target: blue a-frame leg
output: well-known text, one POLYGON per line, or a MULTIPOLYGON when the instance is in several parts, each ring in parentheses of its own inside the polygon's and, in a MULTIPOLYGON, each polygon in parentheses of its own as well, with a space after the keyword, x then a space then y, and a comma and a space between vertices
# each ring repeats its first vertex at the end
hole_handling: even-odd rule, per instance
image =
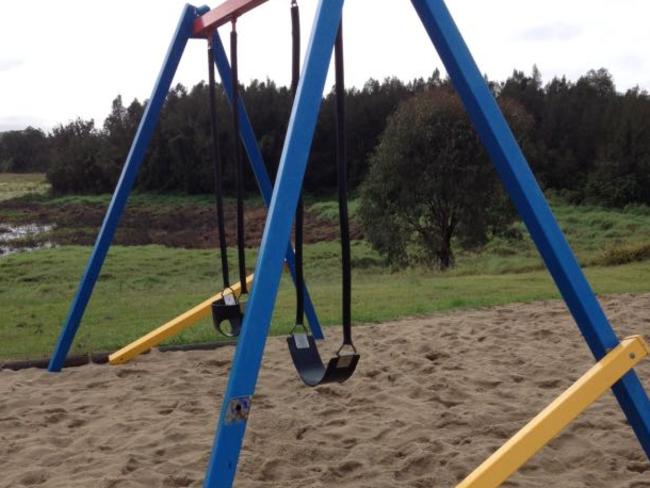
MULTIPOLYGON (((187 4, 183 10, 181 16, 161 70, 142 118, 93 250, 57 342, 48 368, 50 372, 57 372, 61 370, 80 324, 127 201, 152 136, 163 105, 186 44, 192 33, 192 25, 196 18, 208 11, 208 7, 197 8, 187 4)), ((249 119, 241 98, 238 110, 240 121, 241 139, 246 151, 265 203, 269 206, 272 190, 272 186, 249 119)), ((227 97, 231 99, 232 89, 229 63, 218 35, 215 30, 213 42, 215 60, 227 97)), ((318 340, 324 336, 306 285, 304 291, 305 312, 313 334, 318 340)), ((295 281, 295 256, 292 247, 287 243, 285 258, 292 276, 295 281)))
POLYGON ((315 21, 294 103, 256 266, 256 283, 250 296, 225 395, 215 439, 204 484, 206 488, 226 488, 232 486, 245 430, 246 420, 254 391, 282 271, 283 255, 289 242, 291 228, 300 192, 315 128, 336 33, 341 19, 342 0, 319 0, 315 21))
MULTIPOLYGON (((291 225, 304 175, 336 32, 341 16, 343 0, 320 0, 304 67, 297 93, 264 232, 256 270, 257 282, 250 299, 226 391, 204 484, 206 488, 226 488, 232 486, 254 392, 282 269, 282 254, 289 242, 291 225)), ((560 229, 520 149, 473 59, 443 0, 411 0, 440 56, 507 190, 516 206, 558 287, 596 359, 600 359, 619 342, 560 229)), ((614 386, 613 390, 646 453, 650 458, 650 400, 633 370, 614 386)))
MULTIPOLYGON (((471 55, 443 0, 411 0, 441 58, 505 187, 527 227, 546 265, 596 360, 600 360, 610 350, 618 345, 619 341, 558 225, 528 164, 509 127, 471 55)), ((635 371, 630 371, 612 388, 616 397, 648 457, 650 458, 650 401, 635 371)))
POLYGON ((74 339, 117 227, 153 133, 170 86, 187 42, 191 35, 193 23, 196 18, 209 10, 207 7, 197 8, 187 4, 183 10, 163 65, 144 113, 110 204, 88 263, 60 334, 48 367, 50 372, 60 371, 74 339))

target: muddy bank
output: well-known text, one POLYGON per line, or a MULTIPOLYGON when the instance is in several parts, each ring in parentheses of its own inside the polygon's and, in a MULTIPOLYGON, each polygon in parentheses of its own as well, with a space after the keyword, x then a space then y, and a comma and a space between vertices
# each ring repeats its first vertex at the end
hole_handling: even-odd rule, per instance
MULTIPOLYGON (((158 244, 172 247, 195 248, 215 248, 218 244, 215 210, 211 207, 193 204, 179 206, 165 205, 136 205, 128 207, 119 225, 114 243, 121 245, 137 245, 158 244)), ((59 245, 90 245, 94 243, 106 210, 105 205, 89 204, 75 204, 55 205, 33 202, 10 201, 0 203, 0 224, 5 223, 12 226, 34 224, 53 226, 49 231, 40 235, 40 239, 59 245)), ((307 211, 305 215, 305 243, 338 240, 338 222, 322 218, 313 212, 307 211)), ((248 204, 245 211, 247 247, 257 247, 260 242, 266 217, 266 209, 261 206, 248 204)), ((227 242, 233 247, 236 243, 236 209, 234 203, 225 207, 227 242)), ((354 240, 362 237, 361 229, 355 222, 351 222, 351 235, 354 240)))
POLYGON ((53 226, 46 224, 35 224, 33 223, 21 225, 11 225, 0 221, 0 256, 6 255, 21 250, 36 249, 44 247, 52 247, 53 243, 47 239, 47 235, 53 230, 53 226))

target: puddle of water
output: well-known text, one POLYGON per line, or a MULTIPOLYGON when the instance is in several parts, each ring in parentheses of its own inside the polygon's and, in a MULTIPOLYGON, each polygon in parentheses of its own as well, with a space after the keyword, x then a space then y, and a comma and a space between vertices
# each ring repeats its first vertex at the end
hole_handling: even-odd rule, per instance
POLYGON ((12 242, 38 236, 38 235, 52 230, 55 226, 48 224, 44 225, 38 224, 16 225, 12 225, 0 223, 0 257, 17 252, 34 250, 44 248, 50 248, 55 245, 49 241, 43 242, 35 241, 34 246, 26 245, 22 241, 20 246, 12 245, 12 242))

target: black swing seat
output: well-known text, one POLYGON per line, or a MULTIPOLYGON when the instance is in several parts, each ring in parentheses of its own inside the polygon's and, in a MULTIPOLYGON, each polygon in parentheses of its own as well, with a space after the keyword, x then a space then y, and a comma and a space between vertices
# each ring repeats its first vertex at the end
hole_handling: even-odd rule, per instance
POLYGON ((213 323, 218 332, 227 337, 239 337, 244 315, 242 309, 242 305, 239 301, 235 300, 234 303, 227 303, 223 297, 212 303, 212 313, 213 323), (223 327, 223 323, 227 321, 230 326, 230 331, 223 327))
POLYGON ((301 333, 292 333, 287 339, 290 353, 295 367, 304 383, 309 386, 316 386, 328 383, 336 382, 340 383, 344 382, 352 376, 360 359, 360 355, 356 353, 350 354, 340 354, 330 359, 326 368, 322 361, 315 340, 311 334, 301 333))

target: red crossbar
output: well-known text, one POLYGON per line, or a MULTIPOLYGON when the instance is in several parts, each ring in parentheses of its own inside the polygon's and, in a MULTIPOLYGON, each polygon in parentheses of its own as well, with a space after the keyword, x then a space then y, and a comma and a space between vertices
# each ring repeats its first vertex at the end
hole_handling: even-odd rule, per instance
POLYGON ((233 19, 249 11, 268 0, 226 0, 225 2, 195 20, 193 27, 193 37, 206 37, 218 27, 227 23, 233 19))

